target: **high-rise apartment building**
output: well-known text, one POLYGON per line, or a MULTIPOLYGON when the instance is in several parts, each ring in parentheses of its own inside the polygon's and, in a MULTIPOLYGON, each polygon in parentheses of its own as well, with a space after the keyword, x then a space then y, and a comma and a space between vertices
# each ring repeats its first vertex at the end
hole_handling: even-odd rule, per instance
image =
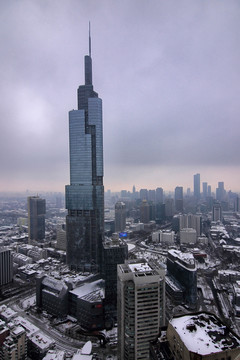
POLYGON ((159 268, 157 264, 153 262, 149 263, 139 260, 125 261, 126 264, 118 265, 118 328, 119 360, 145 360, 149 359, 149 342, 156 339, 159 333, 159 327, 165 325, 165 273, 163 269, 159 268))
POLYGON ((9 360, 17 360, 15 359, 23 360, 27 359, 27 335, 25 329, 21 326, 15 326, 11 328, 9 336, 6 337, 1 347, 0 348, 0 359, 9 360))
POLYGON ((12 257, 11 250, 6 247, 0 247, 0 286, 7 284, 11 282, 13 278, 13 262, 12 257))
POLYGON ((32 196, 28 197, 28 231, 29 241, 30 245, 33 241, 43 241, 45 237, 45 223, 46 205, 46 201, 38 196, 32 196))
POLYGON ((115 205, 115 232, 122 232, 125 230, 126 226, 126 205, 124 202, 118 201, 115 205))
POLYGON ((78 87, 78 110, 73 110, 69 112, 69 137, 70 159, 70 185, 66 185, 66 206, 68 213, 66 220, 67 244, 67 263, 70 268, 79 270, 86 269, 94 271, 99 269, 101 261, 101 252, 102 240, 104 232, 104 198, 103 175, 103 145, 102 122, 102 101, 93 88, 92 77, 91 39, 89 34, 89 55, 85 56, 85 84, 78 87))
POLYGON ((179 215, 179 230, 181 230, 185 228, 191 228, 196 230, 197 234, 197 236, 200 236, 202 232, 202 219, 201 215, 193 214, 183 214, 179 215))
POLYGON ((195 174, 194 177, 194 196, 198 201, 200 198, 200 174, 198 173, 199 174, 195 174))

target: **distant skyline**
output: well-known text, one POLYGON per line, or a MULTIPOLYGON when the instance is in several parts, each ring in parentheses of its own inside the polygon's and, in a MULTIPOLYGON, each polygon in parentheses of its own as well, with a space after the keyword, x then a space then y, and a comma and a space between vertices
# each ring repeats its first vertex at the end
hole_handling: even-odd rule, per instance
POLYGON ((1 72, 0 93, 0 146, 1 162, 0 191, 49 191, 64 192, 65 185, 69 183, 68 112, 77 108, 76 88, 83 83, 83 56, 88 53, 88 21, 91 21, 93 71, 93 82, 103 101, 104 159, 104 187, 113 191, 131 190, 134 184, 138 190, 142 188, 154 189, 160 187, 167 191, 173 191, 176 186, 193 189, 193 175, 200 172, 202 192, 202 182, 207 182, 215 190, 219 181, 224 181, 226 190, 240 191, 240 161, 239 157, 240 109, 239 95, 240 91, 240 47, 240 5, 239 0, 167 0, 150 0, 146 2, 137 0, 124 0, 119 3, 112 0, 74 0, 64 1, 10 0, 0 3, 0 27, 1 39, 0 68, 1 72))

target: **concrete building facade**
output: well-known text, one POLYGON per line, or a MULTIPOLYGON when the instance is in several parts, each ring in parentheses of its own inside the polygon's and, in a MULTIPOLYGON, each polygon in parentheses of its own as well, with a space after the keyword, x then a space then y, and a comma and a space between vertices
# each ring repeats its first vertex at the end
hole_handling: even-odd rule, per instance
POLYGON ((148 263, 137 260, 135 261, 126 261, 125 264, 118 265, 118 342, 119 346, 118 351, 119 360, 145 360, 149 359, 149 343, 157 337, 159 333, 159 327, 164 325, 165 321, 165 275, 164 270, 159 268, 155 263, 148 263))

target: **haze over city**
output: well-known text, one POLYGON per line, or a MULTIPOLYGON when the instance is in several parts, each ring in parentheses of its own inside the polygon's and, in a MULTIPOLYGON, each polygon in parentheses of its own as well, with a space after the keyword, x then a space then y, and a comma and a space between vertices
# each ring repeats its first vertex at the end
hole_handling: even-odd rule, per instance
POLYGON ((207 181, 215 189, 219 180, 224 182, 227 190, 239 191, 240 170, 238 149, 240 104, 238 97, 240 90, 240 76, 239 67, 240 53, 239 44, 240 28, 239 21, 240 5, 238 1, 216 0, 155 1, 141 2, 136 0, 117 3, 113 1, 35 1, 24 0, 0 2, 0 27, 2 42, 0 59, 1 75, 0 91, 1 95, 0 112, 1 179, 0 184, 1 191, 49 190, 64 191, 64 186, 69 183, 68 128, 68 111, 77 108, 76 89, 83 81, 83 54, 88 54, 88 21, 91 21, 93 71, 93 81, 96 90, 104 100, 103 112, 105 173, 104 186, 113 190, 130 189, 134 183, 137 189, 162 187, 166 190, 171 190, 177 185, 193 188, 193 174, 201 173, 201 181, 207 181))

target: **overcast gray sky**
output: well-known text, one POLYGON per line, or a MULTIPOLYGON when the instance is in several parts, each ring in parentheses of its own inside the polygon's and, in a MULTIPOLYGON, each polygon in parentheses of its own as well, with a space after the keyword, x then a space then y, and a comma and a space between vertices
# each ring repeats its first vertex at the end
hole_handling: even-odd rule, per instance
POLYGON ((29 0, 1 0, 0 5, 0 34, 1 38, 0 67, 1 80, 0 85, 0 191, 17 190, 41 190, 64 191, 64 186, 69 183, 68 136, 68 111, 77 108, 76 93, 78 86, 84 82, 83 63, 84 55, 88 53, 88 21, 91 20, 92 38, 93 80, 95 89, 103 100, 104 126, 105 190, 131 189, 134 183, 137 189, 162 187, 166 190, 171 190, 176 186, 193 187, 193 174, 200 172, 202 181, 207 181, 215 189, 218 181, 224 181, 227 189, 240 192, 240 158, 239 154, 240 122, 240 4, 239 0, 29 0))

